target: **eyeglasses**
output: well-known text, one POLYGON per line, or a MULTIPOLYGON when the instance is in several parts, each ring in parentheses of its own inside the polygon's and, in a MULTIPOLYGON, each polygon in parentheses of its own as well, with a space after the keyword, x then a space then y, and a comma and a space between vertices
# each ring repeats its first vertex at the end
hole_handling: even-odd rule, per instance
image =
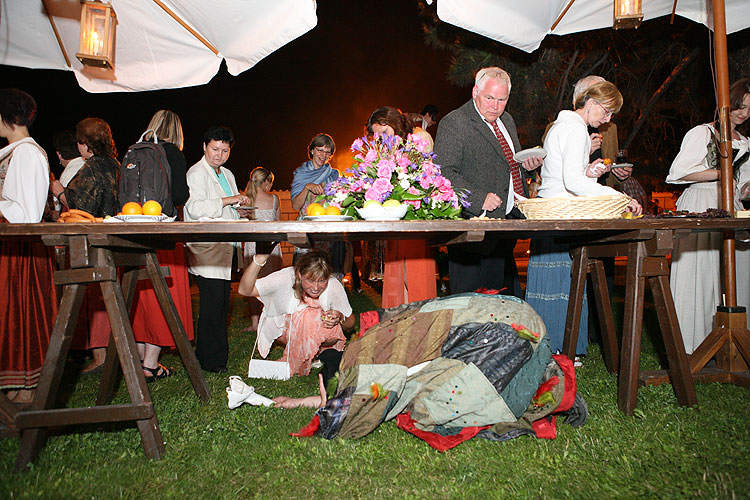
POLYGON ((325 156, 329 156, 333 153, 329 150, 323 147, 316 147, 315 149, 314 147, 314 152, 324 154, 325 156))
POLYGON ((607 118, 611 118, 614 114, 615 113, 609 110, 595 99, 592 99, 595 103, 599 105, 605 112, 605 117, 607 118))

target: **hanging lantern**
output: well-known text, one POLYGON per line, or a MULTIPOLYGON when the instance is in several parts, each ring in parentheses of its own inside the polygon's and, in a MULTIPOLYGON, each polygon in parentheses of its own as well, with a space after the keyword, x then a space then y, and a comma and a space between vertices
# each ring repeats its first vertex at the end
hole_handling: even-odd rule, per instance
POLYGON ((643 17, 641 0, 614 0, 614 20, 613 29, 630 28, 638 28, 642 21, 643 17))
POLYGON ((82 64, 89 66, 100 68, 114 69, 114 59, 116 14, 110 4, 97 1, 82 1, 79 51, 76 56, 82 64))

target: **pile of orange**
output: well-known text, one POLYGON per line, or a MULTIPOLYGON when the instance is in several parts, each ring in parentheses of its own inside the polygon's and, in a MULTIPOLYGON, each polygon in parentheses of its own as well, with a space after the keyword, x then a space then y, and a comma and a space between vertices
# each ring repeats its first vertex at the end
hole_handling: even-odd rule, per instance
POLYGON ((150 200, 145 202, 142 206, 136 202, 128 202, 124 204, 120 213, 123 215, 145 215, 158 216, 162 215, 162 207, 156 200, 150 200))
POLYGON ((339 207, 332 205, 325 206, 319 203, 312 203, 307 206, 306 215, 311 216, 334 215, 341 215, 341 211, 339 207))

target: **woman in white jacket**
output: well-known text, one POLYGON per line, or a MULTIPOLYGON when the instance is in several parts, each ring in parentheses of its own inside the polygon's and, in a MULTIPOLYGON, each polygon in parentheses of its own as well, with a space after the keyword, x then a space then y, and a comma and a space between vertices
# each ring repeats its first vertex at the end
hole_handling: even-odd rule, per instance
MULTIPOLYGON (((197 326, 196 357, 204 370, 219 373, 227 372, 228 346, 226 324, 228 314, 232 267, 240 248, 238 244, 230 242, 204 242, 187 244, 189 265, 188 272, 194 275, 199 288, 200 304, 197 326)), ((228 159, 234 140, 231 130, 225 127, 212 127, 204 134, 204 157, 187 171, 187 179, 190 195, 184 211, 185 221, 212 220, 234 220, 247 215, 247 211, 239 210, 233 207, 246 205, 250 202, 245 195, 239 193, 234 176, 224 165, 228 159)))
MULTIPOLYGON (((608 170, 600 158, 589 164, 591 141, 588 131, 588 125, 596 128, 610 121, 611 117, 621 108, 623 101, 622 96, 616 86, 609 82, 605 81, 592 85, 578 97, 574 103, 575 110, 562 110, 545 138, 544 145, 547 155, 541 170, 542 182, 537 195, 544 198, 559 197, 608 195, 621 194, 612 188, 598 183, 596 179, 608 170)), ((553 351, 560 351, 562 347, 571 279, 572 262, 567 245, 559 245, 550 240, 533 240, 527 275, 526 300, 544 320, 553 351)), ((575 354, 586 355, 588 341, 588 324, 587 303, 585 297, 575 354)), ((641 206, 633 199, 628 208, 637 215, 641 212, 641 206)))

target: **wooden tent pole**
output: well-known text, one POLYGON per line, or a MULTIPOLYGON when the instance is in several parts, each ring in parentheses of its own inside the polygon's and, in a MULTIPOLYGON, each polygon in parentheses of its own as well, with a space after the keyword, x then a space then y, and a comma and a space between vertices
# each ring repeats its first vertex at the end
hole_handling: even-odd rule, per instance
POLYGON ((56 24, 54 20, 47 0, 42 0, 42 3, 46 12, 49 21, 51 25, 57 41, 65 60, 68 67, 71 67, 71 63, 69 58, 66 52, 61 38, 57 29, 56 24))
POLYGON ((216 55, 218 55, 218 50, 207 40, 188 25, 176 14, 160 0, 153 0, 153 1, 184 28, 216 55))
POLYGON ((553 24, 550 29, 550 31, 553 31, 573 4, 575 0, 570 0, 570 1, 563 11, 560 14, 553 24))
MULTIPOLYGON (((714 33, 714 56, 716 67, 717 94, 719 115, 721 186, 721 205, 730 215, 734 215, 734 208, 731 136, 730 121, 729 83, 725 9, 724 0, 713 0, 714 33)), ((736 287, 735 239, 734 234, 725 235, 723 243, 723 249, 725 296, 725 305, 729 307, 737 306, 736 287)))

